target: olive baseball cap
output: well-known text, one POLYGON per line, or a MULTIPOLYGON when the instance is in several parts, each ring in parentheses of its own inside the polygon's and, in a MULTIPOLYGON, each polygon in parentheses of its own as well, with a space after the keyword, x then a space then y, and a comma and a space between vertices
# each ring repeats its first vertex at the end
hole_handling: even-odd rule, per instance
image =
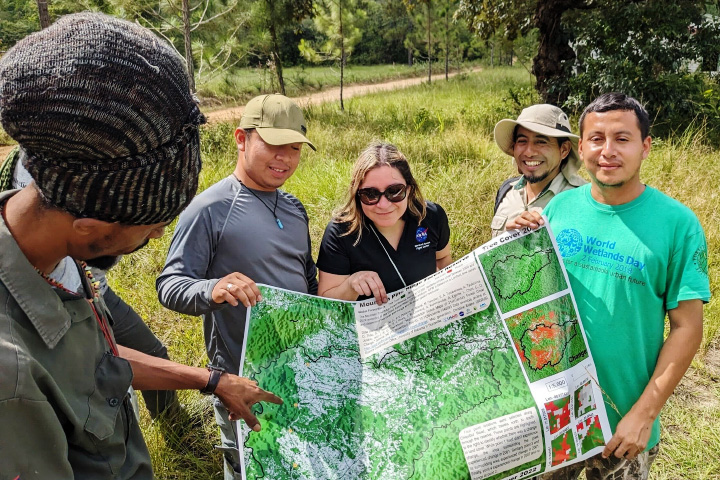
POLYGON ((249 101, 244 110, 239 127, 245 129, 255 129, 262 139, 270 145, 284 145, 292 143, 307 143, 314 151, 316 148, 305 135, 307 130, 303 113, 299 106, 287 97, 279 94, 267 94, 256 97, 249 101))

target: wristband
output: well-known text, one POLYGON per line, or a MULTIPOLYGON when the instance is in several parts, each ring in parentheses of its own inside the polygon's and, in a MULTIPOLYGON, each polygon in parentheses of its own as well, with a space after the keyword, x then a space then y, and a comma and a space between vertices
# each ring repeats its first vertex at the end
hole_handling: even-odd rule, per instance
POLYGON ((210 373, 208 381, 205 387, 199 391, 204 395, 210 395, 214 393, 218 385, 221 375, 226 371, 221 367, 207 365, 207 368, 210 373))

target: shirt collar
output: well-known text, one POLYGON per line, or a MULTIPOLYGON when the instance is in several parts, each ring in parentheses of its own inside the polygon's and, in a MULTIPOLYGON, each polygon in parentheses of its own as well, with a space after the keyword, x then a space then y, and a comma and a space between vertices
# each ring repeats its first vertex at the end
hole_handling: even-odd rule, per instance
MULTIPOLYGON (((561 171, 556 175, 548 185, 546 185, 542 192, 535 197, 538 198, 543 195, 546 191, 550 190, 555 195, 561 192, 565 184, 569 183, 575 186, 578 186, 566 178, 563 171, 561 171)), ((520 176, 520 178, 513 188, 516 190, 521 190, 525 187, 527 182, 524 176, 520 176)), ((580 184, 584 183, 582 179, 580 184)))
MULTIPOLYGON (((5 286, 27 316, 48 348, 54 348, 71 326, 71 317, 60 298, 55 291, 37 272, 24 255, 9 230, 3 218, 0 215, 0 273, 0 280, 5 286)), ((20 190, 14 190, 0 193, 0 205, 4 203, 20 190)))

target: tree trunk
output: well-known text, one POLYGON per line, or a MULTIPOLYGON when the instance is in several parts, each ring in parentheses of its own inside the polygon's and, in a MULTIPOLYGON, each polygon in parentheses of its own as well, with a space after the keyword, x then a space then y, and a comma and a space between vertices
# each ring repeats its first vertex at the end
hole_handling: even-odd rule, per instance
POLYGON ((573 0, 548 0, 542 2, 538 2, 534 18, 534 22, 539 31, 539 40, 538 53, 533 61, 532 72, 536 78, 536 89, 542 97, 544 102, 560 106, 567 98, 568 94, 566 83, 567 75, 567 65, 575 58, 575 54, 569 44, 567 36, 562 30, 561 21, 562 14, 573 7, 573 0))
POLYGON ((340 103, 341 111, 344 111, 343 92, 344 75, 345 57, 344 36, 343 27, 342 4, 342 0, 339 0, 338 4, 339 10, 339 30, 341 46, 340 73, 341 71, 340 82, 340 103))
POLYGON ((49 14, 48 5, 49 0, 37 0, 37 4, 41 29, 49 27, 51 23, 49 14))
POLYGON ((411 47, 407 47, 408 57, 408 67, 412 67, 413 63, 413 54, 412 49, 411 47))
POLYGON ((191 39, 190 11, 189 4, 189 0, 182 0, 183 33, 184 40, 185 56, 187 67, 187 71, 190 89, 193 93, 196 92, 196 88, 194 78, 194 67, 192 50, 191 39))
POLYGON ((491 45, 491 68, 494 68, 494 59, 495 43, 493 42, 489 45, 491 45))
POLYGON ((445 13, 445 28, 446 26, 445 33, 445 78, 447 82, 449 79, 449 9, 449 5, 445 13))
POLYGON ((427 26, 427 42, 428 64, 428 83, 431 83, 432 59, 431 29, 431 0, 427 0, 426 6, 427 8, 427 16, 426 20, 427 26))
POLYGON ((279 52, 279 47, 277 39, 276 28, 275 23, 273 19, 269 19, 269 28, 273 45, 272 50, 272 54, 279 86, 281 91, 282 95, 286 95, 286 91, 284 82, 283 69, 282 63, 279 52))

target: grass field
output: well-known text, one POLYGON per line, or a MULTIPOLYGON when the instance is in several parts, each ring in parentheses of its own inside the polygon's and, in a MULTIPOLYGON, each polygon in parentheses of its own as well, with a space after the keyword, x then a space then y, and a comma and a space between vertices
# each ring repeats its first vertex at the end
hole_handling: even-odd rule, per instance
MULTIPOLYGON (((442 204, 450 219, 453 254, 456 259, 488 240, 493 198, 499 184, 514 173, 511 162, 493 143, 492 128, 499 119, 517 115, 521 106, 512 97, 531 102, 529 75, 522 69, 488 69, 480 73, 398 91, 348 99, 345 113, 338 112, 336 105, 312 106, 307 112, 310 139, 319 147, 317 153, 304 148, 300 167, 284 188, 303 201, 308 211, 315 256, 323 230, 334 207, 341 202, 348 184, 350 167, 358 154, 373 138, 396 143, 409 159, 426 198, 442 204)), ((694 479, 720 479, 720 353, 720 314, 717 297, 705 309, 705 335, 701 350, 685 380, 664 411, 663 446, 651 478, 657 480, 694 479)), ((682 201, 697 213, 708 236, 711 285, 713 293, 718 294, 720 238, 718 203, 720 195, 714 181, 720 177, 719 152, 705 145, 700 132, 690 132, 673 139, 655 141, 650 157, 644 163, 641 175, 645 182, 682 201)), ((153 283, 163 264, 172 233, 172 227, 165 236, 138 253, 125 257, 121 265, 111 272, 110 283, 144 318, 169 347, 173 360, 199 366, 206 364, 200 319, 182 316, 162 308, 157 301, 153 283)), ((151 422, 143 409, 142 423, 159 479, 222 479, 220 455, 212 449, 216 438, 211 406, 196 392, 182 392, 181 399, 191 415, 201 418, 202 427, 191 434, 175 434, 160 422, 151 422)), ((203 169, 200 188, 205 188, 233 171, 237 153, 231 136, 235 126, 219 124, 203 130, 203 169)))
MULTIPOLYGON (((197 86, 198 94, 205 104, 212 108, 236 104, 242 105, 251 98, 259 94, 280 92, 275 72, 265 68, 239 68, 227 71, 215 76, 199 77, 197 86)), ((286 93, 290 98, 332 87, 340 86, 340 69, 335 66, 294 66, 283 69, 286 93)), ((427 63, 417 63, 412 66, 404 64, 378 65, 347 65, 344 74, 344 84, 367 84, 412 77, 427 76, 427 63)), ((434 63, 433 74, 444 73, 444 63, 434 63)), ((472 68, 471 64, 463 64, 461 68, 472 68)), ((458 66, 451 64, 451 69, 458 66)))

